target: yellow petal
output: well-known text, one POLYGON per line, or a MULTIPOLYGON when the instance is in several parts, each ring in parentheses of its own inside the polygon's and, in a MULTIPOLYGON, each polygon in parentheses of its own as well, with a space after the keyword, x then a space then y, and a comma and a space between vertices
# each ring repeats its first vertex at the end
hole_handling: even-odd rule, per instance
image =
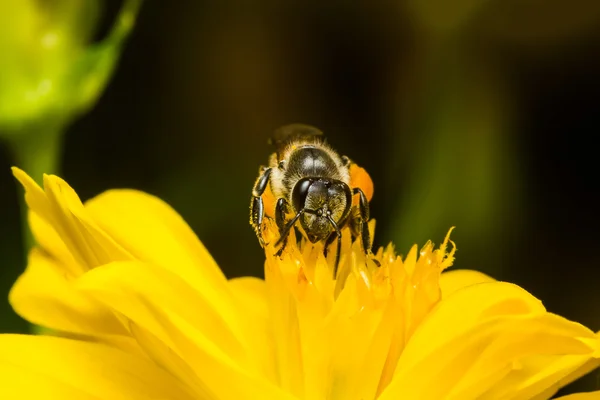
POLYGON ((44 175, 43 180, 46 199, 53 213, 52 215, 54 222, 53 226, 59 231, 63 240, 68 246, 72 253, 79 256, 81 261, 90 268, 106 263, 113 259, 108 255, 109 251, 101 246, 97 239, 103 234, 99 232, 89 232, 85 225, 93 227, 93 222, 89 220, 85 214, 84 207, 75 191, 64 181, 59 177, 51 175, 44 175))
POLYGON ((148 360, 139 358, 104 345, 48 336, 0 335, 0 373, 3 378, 0 388, 0 399, 94 399, 119 400, 142 399, 193 399, 187 388, 174 378, 148 360))
POLYGON ((393 381, 383 393, 382 400, 397 398, 438 398, 450 396, 454 398, 474 398, 483 393, 510 372, 511 364, 522 357, 534 354, 591 354, 593 350, 577 338, 582 337, 594 338, 594 334, 584 327, 547 313, 539 301, 518 286, 502 282, 494 282, 473 285, 457 291, 439 303, 419 327, 407 345, 399 361, 393 381))
POLYGON ((440 287, 442 294, 442 298, 445 298, 457 291, 468 286, 481 283, 494 282, 495 280, 487 275, 478 271, 472 270, 462 270, 458 269, 456 270, 447 271, 441 274, 440 281, 440 287))
POLYGON ((583 355, 557 356, 547 355, 543 356, 539 355, 527 357, 520 361, 518 367, 514 369, 503 379, 482 396, 481 400, 494 399, 529 400, 534 399, 548 399, 562 387, 563 387, 594 369, 599 365, 599 361, 591 358, 589 354, 583 355))
POLYGON ((293 292, 286 286, 285 273, 275 265, 273 258, 266 257, 265 272, 269 298, 268 302, 272 329, 274 337, 273 345, 279 374, 278 380, 280 387, 299 398, 304 398, 304 387, 302 349, 298 319, 298 304, 293 296, 293 292))
POLYGON ((275 362, 275 346, 273 346, 275 339, 272 328, 267 297, 267 286, 264 280, 252 277, 241 277, 232 279, 229 282, 234 297, 238 302, 239 307, 243 315, 248 316, 244 329, 246 335, 245 340, 247 344, 246 348, 248 352, 249 358, 256 360, 263 360, 258 365, 264 375, 272 381, 276 381, 278 376, 277 366, 275 362))
POLYGON ((196 398, 203 399, 214 399, 218 398, 199 378, 198 376, 188 363, 163 342, 154 335, 145 329, 135 324, 130 324, 130 329, 131 335, 143 351, 146 356, 150 357, 156 364, 176 377, 183 383, 191 388, 196 398))
POLYGON ((137 318, 146 318, 148 321, 140 325, 157 328, 149 330, 154 333, 161 330, 157 321, 153 318, 151 306, 169 315, 177 315, 197 330, 224 353, 235 359, 242 359, 244 354, 242 343, 244 336, 239 330, 238 315, 227 315, 227 311, 211 305, 207 300, 204 292, 196 291, 190 284, 168 270, 150 264, 138 262, 119 262, 99 267, 83 275, 76 286, 110 307, 115 308, 113 302, 119 297, 118 311, 126 315, 135 314, 137 318), (152 300, 149 304, 144 303, 146 299, 152 300))
POLYGON ((30 210, 51 225, 69 250, 77 262, 88 269, 112 261, 127 260, 132 258, 96 225, 94 221, 88 217, 78 196, 68 184, 58 177, 51 175, 44 175, 44 191, 26 174, 17 168, 13 168, 13 173, 26 190, 25 198, 30 210))
MULTIPOLYGON (((538 370, 543 369, 538 360, 544 360, 549 364, 555 361, 553 377, 556 383, 560 383, 560 378, 567 375, 584 364, 592 358, 595 348, 589 346, 579 335, 590 334, 581 325, 552 314, 546 314, 529 318, 521 317, 504 318, 514 324, 512 328, 508 324, 500 331, 501 335, 496 334, 491 337, 492 343, 482 348, 474 363, 470 366, 468 372, 462 376, 452 392, 452 398, 459 399, 478 397, 495 384, 499 386, 508 386, 512 381, 509 371, 516 369, 530 369, 532 360, 536 358, 538 370)), ((547 392, 549 385, 548 381, 535 381, 541 376, 535 376, 517 391, 518 396, 508 396, 512 399, 530 399, 538 394, 547 392)))
POLYGON ((423 349, 434 349, 439 345, 461 333, 472 328, 476 323, 495 316, 537 313, 544 313, 545 309, 540 301, 523 289, 515 285, 504 282, 492 282, 469 286, 456 292, 440 302, 418 328, 402 355, 403 362, 408 363, 414 356, 419 357, 424 354, 423 349), (440 332, 445 332, 441 336, 440 332))
POLYGON ((36 241, 43 251, 50 258, 60 267, 57 271, 66 278, 78 276, 87 270, 87 268, 75 260, 72 254, 54 228, 45 220, 35 213, 30 210, 28 216, 29 226, 36 241))
POLYGON ((206 249, 183 219, 168 205, 158 198, 145 193, 133 190, 110 190, 86 202, 86 211, 99 227, 136 259, 169 269, 225 308, 232 305, 230 289, 224 275, 206 249))
POLYGON ((67 261, 64 266, 68 273, 76 275, 81 272, 109 262, 136 259, 150 262, 168 269, 185 279, 223 310, 235 308, 235 301, 230 292, 230 288, 223 274, 206 250, 180 216, 162 201, 152 196, 132 190, 116 190, 105 193, 90 201, 84 208, 75 192, 62 180, 55 176, 44 176, 45 192, 21 170, 14 168, 13 172, 26 189, 26 199, 32 211, 33 228, 39 241, 49 253, 61 259, 68 259, 70 255, 64 254, 65 247, 81 268, 72 268, 67 261))
POLYGON ((210 391, 223 398, 241 398, 286 399, 287 395, 268 382, 263 375, 256 374, 260 369, 252 364, 262 360, 250 360, 246 354, 243 341, 243 332, 237 332, 238 327, 227 325, 225 319, 242 320, 242 316, 225 316, 226 310, 212 307, 204 297, 205 293, 195 291, 188 283, 166 269, 147 264, 135 262, 112 263, 95 269, 80 277, 79 288, 90 294, 127 318, 170 348, 191 367, 202 382, 210 391))
POLYGON ((35 324, 61 331, 83 334, 126 334, 127 332, 111 311, 91 297, 78 292, 73 286, 72 282, 67 281, 60 265, 39 250, 35 249, 30 252, 28 265, 26 271, 18 278, 9 295, 9 301, 16 312, 29 321, 35 324))
POLYGON ((269 309, 267 301, 267 286, 264 280, 252 277, 242 277, 232 279, 228 282, 231 287, 233 295, 238 299, 240 305, 247 309, 247 312, 254 314, 256 318, 264 319, 268 318, 269 309))
POLYGON ((600 391, 596 391, 592 392, 580 393, 559 397, 554 400, 599 400, 600 398, 600 391))
POLYGON ((401 359, 399 365, 400 370, 384 393, 389 397, 382 396, 382 400, 394 398, 428 398, 475 399, 502 380, 518 364, 520 359, 533 354, 550 355, 591 355, 591 349, 577 339, 581 327, 551 314, 542 314, 534 317, 520 316, 511 316, 497 317, 485 323, 474 326, 472 330, 449 341, 445 345, 434 350, 424 349, 421 361, 409 368, 403 368, 401 359), (436 382, 436 386, 429 383, 436 382))

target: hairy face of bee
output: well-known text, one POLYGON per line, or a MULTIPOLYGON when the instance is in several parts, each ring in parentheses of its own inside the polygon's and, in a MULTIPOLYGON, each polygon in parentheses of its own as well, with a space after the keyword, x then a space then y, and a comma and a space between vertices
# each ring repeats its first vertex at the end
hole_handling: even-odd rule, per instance
POLYGON ((325 240, 347 216, 351 206, 351 193, 349 187, 343 182, 335 180, 319 178, 303 178, 295 184, 292 194, 292 200, 293 206, 296 211, 304 210, 304 213, 300 219, 300 222, 310 241, 314 243, 318 241, 325 240))

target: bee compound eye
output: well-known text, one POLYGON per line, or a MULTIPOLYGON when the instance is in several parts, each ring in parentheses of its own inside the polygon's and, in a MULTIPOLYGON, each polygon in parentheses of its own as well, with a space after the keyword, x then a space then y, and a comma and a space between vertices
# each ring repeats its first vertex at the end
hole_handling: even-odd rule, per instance
POLYGON ((304 208, 306 200, 310 187, 313 183, 312 179, 304 178, 297 182, 293 189, 292 196, 292 202, 294 207, 296 211, 298 211, 304 208))

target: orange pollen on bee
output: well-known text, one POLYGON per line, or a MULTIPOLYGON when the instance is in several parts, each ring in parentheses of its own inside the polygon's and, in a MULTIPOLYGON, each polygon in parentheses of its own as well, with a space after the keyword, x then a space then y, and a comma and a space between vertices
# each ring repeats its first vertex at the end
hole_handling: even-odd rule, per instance
MULTIPOLYGON (((350 167, 350 184, 351 188, 360 188, 364 193, 368 201, 370 202, 373 196, 374 190, 374 185, 372 180, 370 176, 365 169, 353 163, 350 167)), ((358 196, 353 197, 353 205, 358 205, 358 196)))

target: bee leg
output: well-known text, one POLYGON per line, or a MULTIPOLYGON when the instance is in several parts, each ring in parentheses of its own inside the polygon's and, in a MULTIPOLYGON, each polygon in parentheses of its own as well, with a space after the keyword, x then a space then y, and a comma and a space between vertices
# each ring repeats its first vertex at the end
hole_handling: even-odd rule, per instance
POLYGON ((300 248, 303 241, 303 236, 300 230, 297 225, 293 227, 295 228, 294 229, 296 241, 296 245, 300 248))
POLYGON ((368 223, 370 214, 368 201, 363 191, 359 188, 353 188, 353 195, 358 194, 359 196, 359 216, 355 217, 353 222, 359 226, 355 226, 358 232, 361 237, 363 249, 366 254, 370 253, 371 249, 370 233, 368 227, 368 223))
POLYGON ((333 234, 327 239, 327 243, 331 237, 337 238, 337 249, 335 261, 334 265, 333 276, 335 280, 336 279, 339 266, 341 255, 341 247, 342 235, 340 230, 337 224, 329 214, 327 218, 334 229, 335 236, 333 234))
MULTIPOLYGON (((288 207, 287 202, 284 198, 279 198, 276 204, 275 213, 275 221, 281 235, 285 230, 286 222, 286 216, 288 207)), ((275 255, 278 257, 281 255, 287 243, 287 234, 285 237, 281 236, 277 243, 282 242, 281 246, 275 255)))
POLYGON ((370 234, 368 230, 368 224, 362 220, 359 214, 350 220, 350 225, 353 242, 356 238, 361 237, 361 244, 366 255, 380 268, 381 264, 375 257, 372 253, 369 246, 370 240, 370 234))
POLYGON ((336 237, 337 237, 336 232, 331 232, 331 233, 326 240, 324 244, 324 255, 326 258, 329 251, 329 247, 334 241, 336 237))
POLYGON ((280 232, 280 237, 275 244, 275 246, 281 245, 281 248, 277 251, 276 256, 280 256, 282 253, 287 243, 287 239, 291 230, 294 226, 298 219, 304 214, 305 210, 303 209, 298 212, 289 222, 285 223, 285 210, 287 207, 287 202, 282 198, 278 200, 276 209, 276 222, 278 225, 280 232), (277 222, 278 218, 280 222, 277 222))
POLYGON ((264 216, 264 206, 262 196, 268 184, 271 172, 271 168, 265 168, 255 184, 252 193, 250 222, 254 229, 261 246, 264 246, 264 240, 262 234, 262 224, 264 216))

